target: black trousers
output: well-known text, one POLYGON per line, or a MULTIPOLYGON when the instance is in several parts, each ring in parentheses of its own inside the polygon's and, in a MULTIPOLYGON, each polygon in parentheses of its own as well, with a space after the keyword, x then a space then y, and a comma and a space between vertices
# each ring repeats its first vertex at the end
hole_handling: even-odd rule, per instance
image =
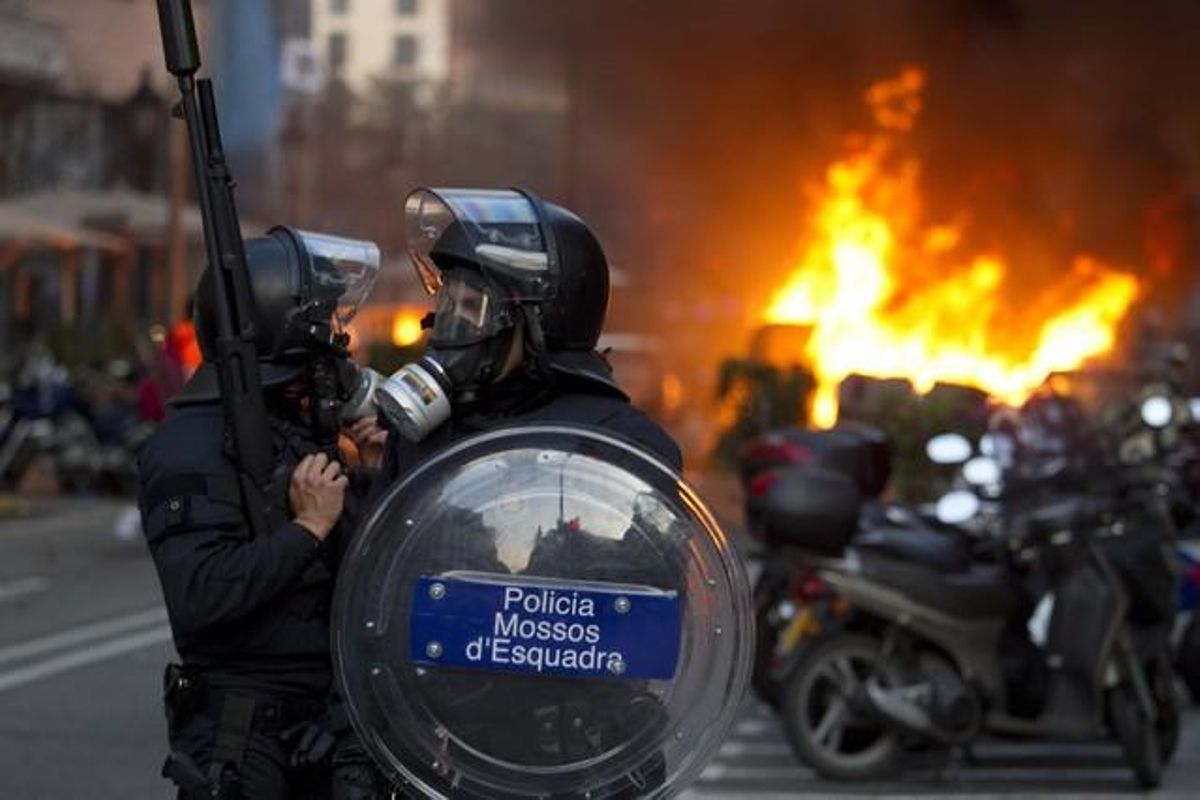
MULTIPOLYGON (((246 800, 328 800, 332 797, 330 767, 292 767, 289 762, 292 747, 281 740, 277 731, 252 730, 246 735, 238 777, 238 790, 236 797, 246 800)), ((216 742, 218 725, 216 718, 202 710, 182 724, 170 737, 171 750, 188 756, 207 774, 216 742)), ((178 796, 179 800, 199 800, 208 796, 181 789, 178 796)))

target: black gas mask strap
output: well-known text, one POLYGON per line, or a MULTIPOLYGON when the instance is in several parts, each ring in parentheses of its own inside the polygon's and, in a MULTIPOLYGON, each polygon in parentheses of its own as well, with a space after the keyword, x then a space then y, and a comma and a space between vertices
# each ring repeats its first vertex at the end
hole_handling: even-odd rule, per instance
POLYGON ((524 346, 527 354, 531 356, 532 364, 539 378, 552 386, 555 382, 555 374, 552 368, 549 353, 541 323, 540 312, 536 304, 530 303, 521 303, 520 307, 525 335, 525 341, 524 346))

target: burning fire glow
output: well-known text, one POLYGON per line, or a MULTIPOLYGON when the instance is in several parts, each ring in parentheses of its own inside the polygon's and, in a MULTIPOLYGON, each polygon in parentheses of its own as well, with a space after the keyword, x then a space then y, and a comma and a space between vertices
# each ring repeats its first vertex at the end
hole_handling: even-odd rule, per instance
POLYGON ((402 308, 393 315, 391 330, 391 342, 398 347, 407 347, 420 341, 423 335, 421 324, 424 313, 420 310, 412 308, 402 308))
POLYGON ((832 426, 837 420, 837 385, 850 374, 907 378, 923 393, 939 381, 975 386, 1010 404, 1020 404, 1051 372, 1071 369, 1112 349, 1117 325, 1139 293, 1138 279, 1083 256, 1076 256, 1061 278, 1014 310, 1001 296, 1009 268, 999 253, 962 253, 962 224, 926 225, 920 220, 919 163, 898 153, 898 146, 919 115, 925 76, 920 69, 910 68, 869 88, 864 96, 873 113, 875 130, 829 167, 817 191, 811 234, 796 269, 773 298, 765 315, 767 322, 811 327, 806 353, 818 383, 812 418, 817 425, 832 426))

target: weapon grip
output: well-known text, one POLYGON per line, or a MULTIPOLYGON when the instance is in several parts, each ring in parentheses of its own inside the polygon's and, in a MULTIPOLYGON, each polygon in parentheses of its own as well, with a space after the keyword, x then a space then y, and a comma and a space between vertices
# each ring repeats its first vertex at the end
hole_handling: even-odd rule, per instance
POLYGON ((157 5, 167 69, 178 78, 192 75, 201 67, 190 0, 157 0, 157 5))

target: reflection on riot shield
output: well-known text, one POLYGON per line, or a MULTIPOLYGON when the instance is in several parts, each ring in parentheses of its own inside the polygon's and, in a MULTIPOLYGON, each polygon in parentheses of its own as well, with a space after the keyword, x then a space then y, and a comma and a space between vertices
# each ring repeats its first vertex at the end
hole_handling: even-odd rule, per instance
POLYGON ((694 777, 722 740, 746 685, 752 635, 746 579, 726 540, 691 490, 667 467, 623 442, 586 429, 526 427, 479 435, 446 451, 391 488, 361 531, 340 578, 335 621, 335 652, 340 681, 354 722, 372 756, 396 779, 435 797, 664 797, 694 777))

